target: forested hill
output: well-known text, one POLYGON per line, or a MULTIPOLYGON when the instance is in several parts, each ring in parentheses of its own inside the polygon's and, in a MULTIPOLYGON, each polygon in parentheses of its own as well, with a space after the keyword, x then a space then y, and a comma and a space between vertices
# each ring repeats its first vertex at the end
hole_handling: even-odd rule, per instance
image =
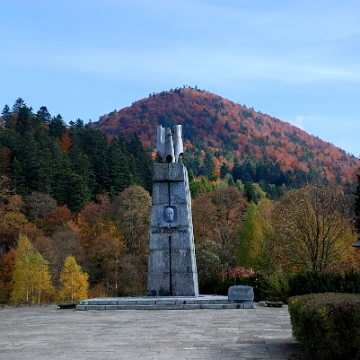
POLYGON ((326 179, 335 179, 340 183, 346 181, 360 165, 360 160, 331 144, 308 134, 304 131, 290 124, 240 105, 211 93, 191 88, 182 88, 150 95, 146 98, 135 102, 130 106, 103 116, 91 126, 110 135, 118 135, 122 133, 129 136, 135 132, 140 136, 145 147, 152 147, 156 142, 156 126, 160 124, 164 126, 182 125, 185 148, 184 161, 197 175, 220 176, 227 172, 232 173, 234 179, 248 180, 258 182, 262 180, 280 185, 285 182, 293 181, 300 185, 320 176, 326 179), (205 165, 211 156, 214 164, 213 174, 209 174, 209 166, 205 165), (243 179, 244 169, 247 174, 252 171, 254 175, 243 179))
POLYGON ((41 107, 36 113, 19 97, 11 109, 5 104, 0 122, 0 203, 6 204, 10 195, 21 195, 25 200, 34 194, 45 194, 52 197, 58 205, 66 205, 73 213, 79 213, 88 203, 105 194, 113 201, 123 190, 131 185, 140 185, 150 192, 152 185, 152 158, 148 150, 144 148, 139 137, 134 132, 130 138, 123 136, 110 139, 100 131, 92 129, 88 124, 86 125, 79 119, 67 126, 60 115, 52 117, 45 106, 41 107))

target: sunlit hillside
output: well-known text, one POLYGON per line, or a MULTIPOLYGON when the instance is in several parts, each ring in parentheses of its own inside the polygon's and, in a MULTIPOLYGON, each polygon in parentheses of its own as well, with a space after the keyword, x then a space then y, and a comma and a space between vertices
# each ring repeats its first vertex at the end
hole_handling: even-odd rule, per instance
POLYGON ((211 152, 218 173, 223 164, 231 171, 237 162, 242 163, 247 160, 254 162, 264 162, 279 165, 283 173, 293 174, 295 173, 308 174, 312 171, 321 172, 329 179, 336 178, 339 183, 344 181, 353 174, 355 169, 359 167, 360 163, 358 159, 329 143, 311 135, 296 127, 266 114, 260 113, 214 94, 208 92, 190 88, 182 88, 150 95, 146 98, 135 102, 130 106, 103 116, 93 126, 109 135, 118 135, 122 132, 130 137, 135 131, 141 138, 145 147, 155 146, 156 138, 156 125, 171 126, 178 124, 183 125, 183 134, 186 150, 185 155, 188 159, 200 157, 200 163, 204 161, 205 152, 211 152))

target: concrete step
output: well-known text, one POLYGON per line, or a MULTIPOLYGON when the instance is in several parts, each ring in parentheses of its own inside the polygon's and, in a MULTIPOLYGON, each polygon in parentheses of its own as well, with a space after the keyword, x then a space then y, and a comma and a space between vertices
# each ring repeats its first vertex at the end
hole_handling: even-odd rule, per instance
POLYGON ((253 301, 244 301, 228 300, 228 297, 224 296, 210 295, 201 295, 194 297, 129 297, 107 298, 97 298, 80 301, 79 305, 77 305, 76 310, 80 311, 95 310, 182 310, 205 309, 254 309, 253 301))

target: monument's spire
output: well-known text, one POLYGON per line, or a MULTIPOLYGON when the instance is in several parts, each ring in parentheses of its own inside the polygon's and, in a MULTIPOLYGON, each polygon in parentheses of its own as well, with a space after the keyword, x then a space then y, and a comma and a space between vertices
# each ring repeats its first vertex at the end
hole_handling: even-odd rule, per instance
POLYGON ((179 162, 179 158, 183 153, 183 144, 181 136, 182 134, 182 125, 176 125, 172 130, 169 128, 163 128, 161 125, 157 127, 157 155, 161 158, 163 162, 171 163, 175 163, 179 162))

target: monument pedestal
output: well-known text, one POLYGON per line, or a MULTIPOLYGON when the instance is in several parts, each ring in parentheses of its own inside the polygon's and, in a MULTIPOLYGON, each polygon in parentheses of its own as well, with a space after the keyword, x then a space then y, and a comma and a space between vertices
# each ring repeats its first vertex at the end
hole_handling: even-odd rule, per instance
POLYGON ((163 163, 154 165, 154 170, 151 219, 147 292, 147 296, 199 296, 198 283, 191 209, 191 200, 187 170, 182 163, 163 163))

